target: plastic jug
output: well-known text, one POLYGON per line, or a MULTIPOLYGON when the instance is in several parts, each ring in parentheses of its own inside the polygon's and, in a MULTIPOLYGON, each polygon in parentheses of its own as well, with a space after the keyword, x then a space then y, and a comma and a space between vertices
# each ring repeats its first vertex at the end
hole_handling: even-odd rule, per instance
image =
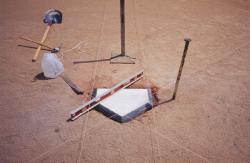
POLYGON ((45 77, 50 78, 55 78, 60 75, 64 71, 64 67, 62 63, 58 58, 56 54, 52 53, 44 53, 42 60, 42 69, 45 77))

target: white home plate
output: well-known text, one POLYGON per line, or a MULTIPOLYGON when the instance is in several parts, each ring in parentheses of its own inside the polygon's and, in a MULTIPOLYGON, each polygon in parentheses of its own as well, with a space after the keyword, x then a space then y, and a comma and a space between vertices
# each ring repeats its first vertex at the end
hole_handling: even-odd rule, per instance
MULTIPOLYGON (((145 112, 146 111, 151 109, 153 105, 151 89, 122 89, 122 90, 102 101, 95 109, 101 112, 105 115, 119 122, 127 122, 145 112)), ((103 88, 99 88, 94 91, 93 97, 95 97, 101 95, 106 91, 110 89, 103 88)))

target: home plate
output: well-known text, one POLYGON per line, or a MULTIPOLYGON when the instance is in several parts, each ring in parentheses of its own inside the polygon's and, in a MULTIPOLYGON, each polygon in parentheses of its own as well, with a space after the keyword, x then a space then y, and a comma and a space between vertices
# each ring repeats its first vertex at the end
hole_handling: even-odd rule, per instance
MULTIPOLYGON (((122 90, 102 101, 100 103, 95 109, 100 112, 109 117, 119 122, 124 123, 122 122, 127 122, 138 116, 143 113, 151 109, 153 105, 153 101, 151 89, 122 89, 122 90)), ((104 88, 98 88, 94 90, 93 94, 93 98, 98 97, 110 89, 104 88)))

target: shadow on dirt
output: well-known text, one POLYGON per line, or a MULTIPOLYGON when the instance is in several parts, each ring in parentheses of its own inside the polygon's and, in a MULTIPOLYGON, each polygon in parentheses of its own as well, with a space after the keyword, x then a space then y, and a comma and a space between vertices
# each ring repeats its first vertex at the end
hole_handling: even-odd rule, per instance
POLYGON ((110 58, 106 59, 103 59, 95 60, 81 61, 75 61, 73 62, 74 64, 87 63, 102 62, 109 61, 112 59, 110 58))
MULTIPOLYGON (((120 55, 109 58, 103 59, 94 60, 80 61, 75 61, 72 63, 76 64, 85 63, 90 63, 99 62, 112 61, 110 60, 120 57, 118 56, 120 55)), ((136 58, 131 58, 134 59, 136 58)))
POLYGON ((42 72, 38 74, 34 77, 34 80, 50 80, 50 78, 45 77, 43 72, 42 72))

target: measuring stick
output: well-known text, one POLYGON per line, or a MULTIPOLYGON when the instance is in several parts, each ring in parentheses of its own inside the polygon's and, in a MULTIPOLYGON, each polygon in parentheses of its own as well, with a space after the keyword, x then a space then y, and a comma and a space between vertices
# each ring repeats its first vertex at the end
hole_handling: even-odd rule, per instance
POLYGON ((71 111, 71 116, 70 120, 72 120, 72 121, 76 119, 87 112, 91 110, 96 106, 100 104, 100 102, 118 92, 124 88, 125 88, 131 85, 142 78, 143 76, 143 70, 142 70, 129 78, 116 85, 101 95, 94 98, 88 102, 82 105, 75 109, 76 110, 71 111))

